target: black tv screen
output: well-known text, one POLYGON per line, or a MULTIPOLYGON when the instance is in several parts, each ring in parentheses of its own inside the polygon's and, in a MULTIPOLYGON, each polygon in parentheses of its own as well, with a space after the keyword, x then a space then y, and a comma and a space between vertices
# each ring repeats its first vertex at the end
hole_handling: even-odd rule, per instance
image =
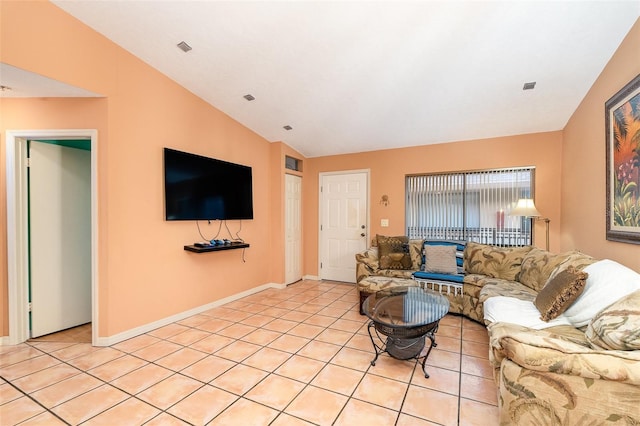
POLYGON ((252 184, 252 171, 251 167, 175 150, 168 148, 164 148, 164 178, 165 200, 165 217, 167 221, 182 220, 220 220, 253 219, 252 184))

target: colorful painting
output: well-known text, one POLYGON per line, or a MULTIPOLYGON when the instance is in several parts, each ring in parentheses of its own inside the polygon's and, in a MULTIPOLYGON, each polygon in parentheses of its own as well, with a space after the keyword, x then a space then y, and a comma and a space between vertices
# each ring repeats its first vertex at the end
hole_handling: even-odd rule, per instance
POLYGON ((609 240, 640 244, 640 74, 609 100, 605 105, 606 120, 607 166, 607 238, 609 240))

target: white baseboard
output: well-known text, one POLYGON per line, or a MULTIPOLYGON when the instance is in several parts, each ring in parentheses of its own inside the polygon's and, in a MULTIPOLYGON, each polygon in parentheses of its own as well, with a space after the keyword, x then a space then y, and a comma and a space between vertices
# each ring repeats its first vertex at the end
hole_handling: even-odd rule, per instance
POLYGON ((261 291, 271 288, 282 289, 286 288, 285 284, 268 283, 239 293, 238 293, 216 301, 156 321, 107 337, 98 337, 96 342, 94 342, 94 346, 110 346, 145 333, 155 329, 184 319, 208 310, 242 298, 261 291))
POLYGON ((322 280, 321 277, 320 277, 316 275, 304 275, 303 278, 305 280, 321 281, 322 280))

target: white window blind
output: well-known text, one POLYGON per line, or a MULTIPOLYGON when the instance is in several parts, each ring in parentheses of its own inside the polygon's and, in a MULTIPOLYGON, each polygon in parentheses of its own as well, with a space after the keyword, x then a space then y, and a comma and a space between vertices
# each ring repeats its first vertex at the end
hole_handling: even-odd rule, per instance
POLYGON ((514 168, 508 169, 406 176, 406 221, 407 235, 413 239, 443 239, 472 241, 499 246, 519 246, 532 244, 531 220, 521 217, 508 215, 520 198, 531 198, 533 193, 534 168, 514 168))

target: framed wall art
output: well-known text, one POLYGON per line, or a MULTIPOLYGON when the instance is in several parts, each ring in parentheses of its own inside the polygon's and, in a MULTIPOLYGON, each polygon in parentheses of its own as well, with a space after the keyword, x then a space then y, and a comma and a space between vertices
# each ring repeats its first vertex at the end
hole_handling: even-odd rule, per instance
POLYGON ((606 153, 606 240, 640 244, 640 74, 605 103, 606 153))

